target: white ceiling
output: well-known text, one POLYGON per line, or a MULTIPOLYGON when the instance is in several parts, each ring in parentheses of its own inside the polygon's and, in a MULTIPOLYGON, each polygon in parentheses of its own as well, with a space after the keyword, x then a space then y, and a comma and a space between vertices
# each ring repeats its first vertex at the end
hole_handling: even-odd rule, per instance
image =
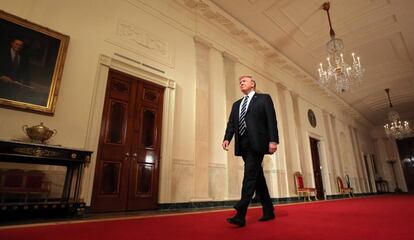
MULTIPOLYGON (((337 95, 374 124, 379 125, 385 123, 388 110, 388 101, 384 88, 390 88, 391 99, 395 109, 399 112, 402 119, 414 119, 414 71, 413 67, 414 47, 414 0, 331 0, 331 6, 330 13, 333 27, 337 37, 343 39, 345 47, 345 61, 352 62, 350 53, 354 52, 361 57, 361 63, 365 69, 365 75, 362 83, 357 89, 337 95)), ((326 57, 325 43, 330 40, 329 33, 329 26, 326 12, 320 9, 325 0, 211 0, 219 7, 274 47, 316 79, 318 78, 317 70, 319 63, 324 61, 326 57)))

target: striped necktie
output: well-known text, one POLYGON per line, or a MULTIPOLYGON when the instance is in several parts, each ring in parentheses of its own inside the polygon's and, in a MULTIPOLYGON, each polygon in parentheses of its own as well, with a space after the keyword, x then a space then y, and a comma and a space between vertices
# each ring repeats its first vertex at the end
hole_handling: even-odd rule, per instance
POLYGON ((240 113, 239 120, 239 135, 242 136, 245 134, 246 128, 246 123, 245 119, 247 108, 247 104, 249 96, 247 96, 249 95, 245 96, 243 101, 242 106, 240 113))

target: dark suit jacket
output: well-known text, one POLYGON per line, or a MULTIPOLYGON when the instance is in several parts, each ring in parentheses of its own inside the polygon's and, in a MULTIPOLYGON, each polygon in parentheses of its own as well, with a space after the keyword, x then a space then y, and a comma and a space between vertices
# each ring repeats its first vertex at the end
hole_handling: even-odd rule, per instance
POLYGON ((12 78, 13 80, 21 82, 21 83, 29 85, 30 84, 29 73, 29 65, 28 58, 24 53, 20 54, 20 63, 16 72, 13 73, 12 68, 12 59, 10 49, 10 47, 6 48, 4 48, 0 50, 0 76, 4 75, 12 78))
MULTIPOLYGON (((269 142, 274 142, 279 143, 279 138, 278 133, 276 116, 272 99, 268 94, 261 94, 255 93, 252 98, 249 104, 246 115, 247 134, 252 149, 263 154, 269 154, 269 142)), ((242 153, 239 141, 239 136, 238 132, 239 126, 239 110, 242 99, 240 99, 233 104, 229 119, 228 121, 224 139, 230 142, 234 134, 235 136, 235 155, 240 157, 242 153)))

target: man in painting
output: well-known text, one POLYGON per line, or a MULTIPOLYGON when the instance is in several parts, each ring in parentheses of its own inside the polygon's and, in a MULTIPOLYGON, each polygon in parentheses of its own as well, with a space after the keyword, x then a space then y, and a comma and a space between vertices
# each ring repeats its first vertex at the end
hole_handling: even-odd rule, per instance
POLYGON ((24 49, 25 45, 24 41, 19 38, 12 38, 10 42, 8 47, 0 51, 0 98, 4 98, 14 100, 19 100, 20 93, 32 89, 30 85, 29 72, 29 65, 27 56, 24 53, 24 49))

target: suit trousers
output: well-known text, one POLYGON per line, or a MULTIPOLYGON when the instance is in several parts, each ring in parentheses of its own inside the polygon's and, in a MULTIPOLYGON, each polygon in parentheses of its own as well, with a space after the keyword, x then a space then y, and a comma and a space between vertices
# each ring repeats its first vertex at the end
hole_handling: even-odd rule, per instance
POLYGON ((255 192, 259 198, 262 206, 264 215, 273 213, 274 209, 269 193, 263 171, 262 165, 264 154, 256 151, 250 148, 249 140, 247 134, 243 134, 245 135, 239 137, 240 145, 242 152, 242 156, 244 163, 244 174, 242 186, 241 197, 240 201, 234 206, 239 216, 244 218, 247 212, 247 209, 255 192))

